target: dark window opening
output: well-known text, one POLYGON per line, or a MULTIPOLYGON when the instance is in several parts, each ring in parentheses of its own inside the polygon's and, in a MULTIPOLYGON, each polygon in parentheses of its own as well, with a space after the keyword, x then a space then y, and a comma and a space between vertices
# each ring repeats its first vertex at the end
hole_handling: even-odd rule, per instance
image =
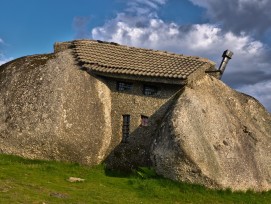
POLYGON ((158 91, 157 87, 154 86, 144 85, 143 90, 143 94, 146 95, 155 95, 158 91))
POLYGON ((132 83, 122 82, 117 82, 117 90, 120 91, 127 91, 132 89, 132 83))
POLYGON ((129 136, 130 132, 130 115, 123 115, 123 119, 122 134, 123 140, 121 141, 126 142, 129 136))
POLYGON ((148 126, 149 117, 142 115, 141 116, 141 126, 148 126))

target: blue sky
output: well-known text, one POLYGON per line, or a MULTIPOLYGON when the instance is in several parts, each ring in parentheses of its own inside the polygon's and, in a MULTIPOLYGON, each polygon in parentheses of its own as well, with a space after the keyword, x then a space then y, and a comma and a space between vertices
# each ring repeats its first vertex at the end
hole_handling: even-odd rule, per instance
POLYGON ((54 42, 85 38, 112 41, 133 46, 165 50, 188 55, 194 55, 208 58, 216 62, 218 67, 221 60, 221 54, 226 49, 232 50, 234 55, 223 77, 223 81, 231 87, 254 96, 259 100, 271 111, 271 52, 270 48, 271 42, 271 0, 265 0, 134 0, 127 1, 121 0, 25 0, 1 0, 0 25, 0 64, 22 56, 35 54, 52 52, 54 42))
MULTIPOLYGON (((92 36, 82 35, 82 32, 91 33, 91 29, 97 26, 101 26, 109 20, 114 18, 120 12, 124 11, 127 7, 126 1, 116 0, 68 0, 1 0, 0 25, 0 38, 6 43, 1 47, 1 51, 8 57, 16 58, 22 56, 39 53, 52 52, 53 43, 57 41, 65 41, 83 37, 91 38, 92 36), (81 27, 75 23, 81 24, 82 23, 81 27)), ((196 22, 201 20, 202 9, 194 7, 191 2, 174 0, 162 6, 164 7, 158 12, 165 21, 174 21, 187 24, 196 22)))
POLYGON ((88 24, 89 29, 96 26, 101 25, 108 19, 113 18, 117 11, 122 9, 123 4, 108 0, 101 0, 97 1, 91 0, 29 0, 1 0, 0 25, 0 38, 6 43, 1 47, 1 51, 8 57, 16 58, 21 56, 38 53, 52 52, 53 42, 71 40, 76 37, 76 29, 74 23, 75 17, 84 17, 89 19, 88 24))

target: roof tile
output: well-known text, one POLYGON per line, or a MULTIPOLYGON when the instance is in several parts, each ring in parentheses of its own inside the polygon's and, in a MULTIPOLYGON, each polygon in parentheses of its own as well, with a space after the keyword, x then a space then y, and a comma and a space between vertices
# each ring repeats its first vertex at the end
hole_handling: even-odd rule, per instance
POLYGON ((77 59, 80 62, 86 67, 93 71, 97 71, 107 73, 111 73, 126 74, 140 76, 161 77, 181 79, 186 79, 191 74, 198 69, 205 67, 206 64, 212 65, 208 60, 197 57, 191 57, 160 51, 118 45, 104 42, 89 40, 79 40, 74 42, 74 52, 77 59))

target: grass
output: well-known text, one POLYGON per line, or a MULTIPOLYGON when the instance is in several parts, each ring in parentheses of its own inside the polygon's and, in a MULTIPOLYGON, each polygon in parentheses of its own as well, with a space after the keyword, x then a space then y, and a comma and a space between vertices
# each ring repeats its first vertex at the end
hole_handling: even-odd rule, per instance
POLYGON ((250 191, 245 193, 241 192, 237 192, 233 193, 229 190, 221 191, 210 190, 201 186, 174 182, 164 178, 156 176, 152 171, 143 168, 142 170, 133 174, 127 175, 117 172, 105 171, 103 165, 92 167, 81 166, 77 164, 71 164, 58 162, 23 159, 19 157, 7 155, 0 155, 0 203, 30 203, 37 204, 66 203, 119 203, 131 203, 144 204, 153 203, 157 204, 162 203, 164 204, 195 203, 257 203, 262 204, 267 203, 271 203, 271 192, 256 193, 250 191), (72 183, 66 180, 70 177, 78 177, 86 180, 83 182, 72 183))

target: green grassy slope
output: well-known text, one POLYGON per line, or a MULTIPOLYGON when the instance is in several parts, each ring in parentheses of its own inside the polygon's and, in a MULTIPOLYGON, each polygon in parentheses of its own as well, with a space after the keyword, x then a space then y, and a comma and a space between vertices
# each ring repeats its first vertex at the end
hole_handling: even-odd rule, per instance
POLYGON ((15 156, 0 155, 0 203, 33 203, 37 204, 66 203, 130 203, 140 203, 144 204, 153 203, 157 204, 162 203, 177 203, 257 203, 271 203, 271 192, 257 193, 250 192, 242 193, 241 192, 233 193, 229 190, 225 191, 219 191, 209 190, 201 186, 178 183, 159 177, 146 177, 146 175, 152 175, 152 172, 129 175, 122 175, 118 173, 105 171, 102 165, 90 168, 76 164, 65 164, 65 163, 23 159, 15 156), (83 182, 72 183, 66 180, 70 177, 78 177, 86 180, 83 182))

